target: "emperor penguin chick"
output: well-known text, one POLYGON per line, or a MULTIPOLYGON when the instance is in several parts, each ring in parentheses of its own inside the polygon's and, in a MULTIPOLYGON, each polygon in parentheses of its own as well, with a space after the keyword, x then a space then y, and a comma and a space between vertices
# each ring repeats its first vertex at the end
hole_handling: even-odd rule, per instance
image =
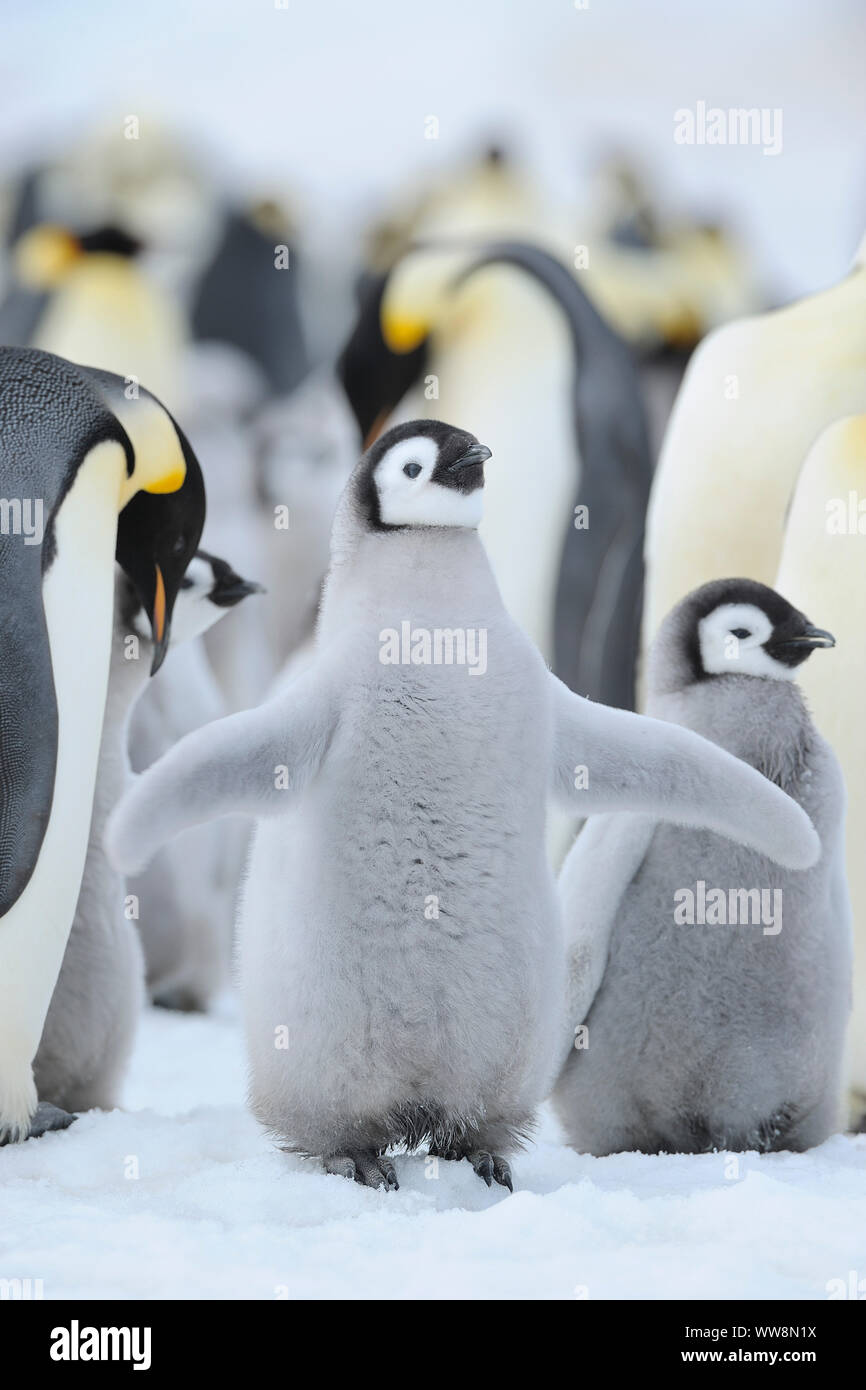
MULTIPOLYGON (((34 1073, 39 1100, 69 1112, 117 1106, 144 997, 144 961, 136 923, 126 917, 123 880, 108 862, 102 842, 107 817, 123 791, 134 780, 127 751, 129 722, 134 705, 149 681, 153 643, 141 603, 128 577, 118 568, 115 585, 115 616, 108 689, 86 860, 75 916, 34 1064, 34 1073)), ((169 648, 202 633, 227 612, 228 608, 259 587, 241 580, 226 563, 198 551, 180 583, 169 648)))
POLYGON ((844 1040, 851 990, 850 911, 844 865, 844 782, 835 754, 817 731, 794 677, 813 649, 833 646, 833 639, 773 590, 750 579, 715 580, 694 591, 667 615, 650 653, 650 712, 709 737, 772 779, 807 811, 821 838, 821 859, 807 872, 788 872, 758 853, 709 832, 661 823, 657 817, 609 816, 590 819, 563 867, 559 884, 569 956, 570 1023, 581 1025, 553 1095, 569 1140, 579 1151, 602 1155, 619 1151, 802 1150, 820 1143, 839 1125, 844 1040))
POLYGON ((797 866, 813 862, 819 847, 805 813, 758 773, 691 732, 580 699, 549 673, 536 647, 506 612, 478 533, 487 449, 463 429, 424 419, 383 433, 355 468, 338 504, 314 659, 268 703, 190 734, 140 779, 109 821, 107 843, 114 862, 133 870, 181 827, 240 810, 257 817, 240 923, 241 981, 254 1113, 283 1146, 323 1157, 326 1169, 371 1185, 398 1185, 390 1148, 423 1144, 442 1158, 467 1158, 485 1182, 512 1186, 507 1154, 520 1144, 556 1074, 564 1025, 564 955, 555 890, 544 847, 546 800, 552 783, 580 814, 619 808, 645 812, 664 800, 664 814, 717 828, 797 866), (581 763, 591 768, 588 782, 573 771, 581 763))

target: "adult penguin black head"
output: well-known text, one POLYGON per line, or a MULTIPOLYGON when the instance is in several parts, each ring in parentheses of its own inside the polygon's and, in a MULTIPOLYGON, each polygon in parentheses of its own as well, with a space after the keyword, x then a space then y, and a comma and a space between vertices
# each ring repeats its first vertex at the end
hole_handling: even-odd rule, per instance
POLYGON ((377 439, 393 409, 423 373, 427 360, 426 334, 408 351, 396 351, 386 342, 381 325, 382 305, 389 277, 385 275, 364 277, 358 284, 358 316, 353 331, 338 359, 337 374, 357 422, 365 451, 377 439))
POLYGON ((143 248, 140 241, 118 226, 106 224, 82 233, 57 225, 44 223, 27 230, 14 247, 13 258, 17 280, 24 289, 36 293, 44 293, 56 290, 74 266, 87 256, 107 255, 131 260, 138 256, 143 248))
POLYGON ((183 484, 174 492, 163 494, 141 491, 130 500, 120 514, 118 522, 116 558, 133 583, 151 624, 154 646, 151 675, 161 666, 168 648, 173 607, 185 571, 198 545, 205 516, 205 491, 200 467, 182 431, 175 425, 187 466, 183 484))
POLYGON ((26 1137, 36 1103, 31 1068, 74 915, 86 853, 111 648, 116 556, 142 595, 162 657, 177 588, 203 528, 204 498, 200 469, 186 440, 156 398, 110 373, 79 367, 51 354, 24 348, 0 348, 0 869, 0 1140, 26 1137))
POLYGON ((200 466, 183 431, 155 398, 137 386, 134 398, 128 398, 129 385, 115 374, 88 369, 88 374, 99 383, 134 445, 164 461, 160 478, 131 497, 120 513, 117 530, 116 559, 132 581, 152 626, 154 653, 151 675, 160 668, 168 648, 172 612, 181 580, 198 546, 205 519, 205 491, 200 466))

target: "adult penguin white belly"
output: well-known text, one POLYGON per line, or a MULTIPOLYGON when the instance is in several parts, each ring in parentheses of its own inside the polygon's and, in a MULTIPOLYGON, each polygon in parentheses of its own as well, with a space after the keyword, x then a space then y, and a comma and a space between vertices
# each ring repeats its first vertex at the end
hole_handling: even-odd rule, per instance
POLYGON ((423 246, 408 254, 388 277, 377 298, 372 294, 338 367, 359 425, 369 440, 397 406, 396 419, 417 414, 461 419, 491 442, 497 462, 487 473, 483 535, 506 606, 563 680, 578 692, 620 707, 632 708, 641 594, 643 522, 651 468, 645 418, 636 375, 628 350, 597 314, 570 273, 558 260, 539 248, 514 242, 483 246, 423 246), (370 314, 378 309, 381 331, 378 344, 370 314), (413 367, 411 393, 400 363, 413 367))
POLYGON ((803 465, 789 513, 776 587, 794 604, 822 614, 837 640, 835 648, 823 655, 822 663, 806 663, 800 681, 817 726, 837 755, 847 782, 846 859, 853 915, 854 943, 853 1005, 849 1035, 849 1081, 855 1123, 866 1113, 866 861, 862 850, 866 839, 866 731, 862 715, 866 660, 866 517, 860 513, 861 500, 866 494, 866 415, 838 420, 822 433, 803 465))
POLYGON ((786 510, 802 463, 815 438, 837 417, 866 410, 866 241, 850 274, 835 286, 776 311, 725 326, 705 339, 692 359, 672 415, 652 489, 647 521, 647 584, 643 640, 645 650, 664 615, 691 590, 712 579, 736 574, 773 585, 781 552, 786 510))
POLYGON ((155 632, 154 670, 164 656, 176 590, 200 534, 204 513, 203 485, 197 462, 170 417, 146 391, 134 403, 125 400, 123 379, 87 370, 33 349, 0 348, 0 491, 5 503, 0 530, 0 780, 3 793, 0 809, 0 1142, 29 1135, 37 1102, 31 1069, 74 914, 83 869, 101 732, 111 645, 115 555, 134 583, 155 632))

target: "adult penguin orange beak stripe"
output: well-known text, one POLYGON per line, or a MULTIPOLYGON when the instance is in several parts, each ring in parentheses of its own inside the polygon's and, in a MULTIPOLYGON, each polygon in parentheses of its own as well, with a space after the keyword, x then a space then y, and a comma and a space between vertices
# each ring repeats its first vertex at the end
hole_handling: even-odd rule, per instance
POLYGON ((165 640, 165 628, 166 604, 164 579, 159 564, 155 564, 155 595, 152 625, 154 638, 157 644, 163 644, 165 640))
POLYGON ((174 602, 184 570, 197 547, 204 520, 204 486, 197 460, 181 431, 159 403, 140 387, 132 400, 125 380, 33 349, 0 348, 0 496, 19 504, 1 515, 39 518, 40 524, 0 533, 0 780, 5 790, 0 815, 0 1142, 27 1137, 37 1102, 31 1068, 73 920, 86 854, 110 656, 116 559, 136 586, 155 633, 154 670, 165 656, 174 602))

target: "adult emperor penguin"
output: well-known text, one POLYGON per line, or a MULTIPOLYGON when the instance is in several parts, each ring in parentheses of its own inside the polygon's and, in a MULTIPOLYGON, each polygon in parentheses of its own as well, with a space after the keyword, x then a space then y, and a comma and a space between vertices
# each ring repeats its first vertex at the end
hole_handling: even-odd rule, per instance
POLYGON ((866 760, 862 713, 862 694, 866 672, 866 505, 863 501, 866 472, 866 415, 840 419, 821 434, 804 462, 787 519, 777 586, 808 612, 820 613, 838 639, 834 651, 803 669, 802 685, 819 728, 835 749, 848 778, 847 869, 853 912, 854 946, 853 1006, 849 1034, 849 1078, 852 1118, 859 1126, 866 1111, 866 870, 862 859, 866 830, 866 798, 862 775, 866 760))
POLYGON ((487 449, 465 430, 425 419, 391 429, 360 459, 342 496, 334 522, 331 560, 313 661, 275 700, 194 733, 142 777, 108 822, 108 850, 119 868, 138 869, 163 840, 188 825, 238 810, 258 817, 241 918, 241 979, 254 1112, 284 1145, 322 1156, 327 1169, 372 1185, 397 1186, 389 1146, 430 1142, 434 1155, 469 1159, 484 1181, 512 1185, 506 1154, 519 1143, 554 1076, 563 1028, 564 960, 555 891, 544 848, 545 806, 550 783, 582 811, 664 807, 666 815, 719 828, 796 866, 812 863, 819 847, 805 813, 761 775, 688 730, 593 704, 573 694, 548 671, 537 649, 506 612, 478 533, 487 449))
POLYGON ((650 655, 648 706, 652 713, 713 739, 776 783, 806 809, 821 838, 821 859, 808 873, 787 871, 755 851, 706 831, 662 823, 657 815, 591 818, 561 872, 560 894, 569 949, 569 1022, 581 1028, 555 1090, 556 1108, 573 1146, 599 1156, 622 1150, 703 1152, 714 1149, 804 1149, 822 1142, 839 1124, 845 1027, 850 1001, 850 915, 844 865, 844 783, 838 762, 812 721, 795 677, 813 649, 833 646, 833 639, 773 590, 747 579, 712 581, 682 601, 663 623, 650 655))
MULTIPOLYGON (((138 592, 128 576, 118 567, 110 671, 86 861, 75 915, 34 1063, 34 1074, 39 1098, 64 1113, 117 1106, 144 996, 144 962, 148 948, 147 924, 143 923, 141 944, 135 920, 128 918, 122 878, 108 864, 102 840, 108 814, 132 780, 127 743, 131 709, 148 684, 154 642, 138 592)), ((171 649, 200 635, 258 586, 242 580, 225 561, 198 551, 180 582, 170 638, 171 649)), ((174 951, 179 956, 186 944, 179 932, 174 951)), ((198 941, 203 953, 212 948, 209 940, 198 941)))
POLYGON ((181 402, 180 353, 185 334, 181 316, 171 298, 140 265, 141 242, 119 226, 106 224, 81 233, 59 226, 41 224, 27 231, 14 249, 15 281, 0 309, 0 342, 36 347, 74 361, 113 371, 135 382, 145 382, 155 394, 174 408, 181 402))
POLYGON ((533 639, 558 675, 576 692, 625 708, 633 708, 643 580, 643 530, 652 466, 640 388, 629 351, 597 313, 570 272, 548 252, 528 244, 501 243, 484 246, 425 245, 404 256, 379 293, 370 295, 340 362, 340 373, 363 435, 368 440, 396 408, 398 416, 435 408, 424 400, 433 393, 436 409, 457 418, 472 416, 496 453, 498 469, 491 478, 482 533, 507 609, 533 639), (414 354, 415 377, 400 368, 400 358, 414 354), (379 331, 383 345, 370 352, 379 331))
POLYGON ((730 231, 717 223, 700 222, 688 214, 667 208, 658 185, 628 154, 615 152, 596 167, 588 210, 582 207, 577 231, 579 245, 592 248, 584 272, 590 294, 610 324, 646 358, 656 353, 675 354, 691 351, 709 330, 762 308, 748 264, 730 231))
POLYGON ((4 496, 0 540, 0 618, 3 805, 0 809, 0 1139, 22 1139, 30 1132, 37 1100, 31 1068, 72 923, 85 860, 111 649, 115 556, 136 587, 155 634, 152 670, 164 659, 177 587, 197 544, 204 517, 204 488, 198 463, 171 417, 146 390, 129 401, 123 380, 35 350, 0 348, 0 487, 4 496))
POLYGON ((647 522, 646 560, 648 573, 644 625, 644 649, 648 646, 664 614, 698 584, 736 572, 772 585, 779 564, 786 513, 802 462, 819 433, 836 418, 866 410, 866 239, 849 274, 836 285, 776 311, 731 323, 707 336, 693 356, 671 418, 652 489, 647 522))

